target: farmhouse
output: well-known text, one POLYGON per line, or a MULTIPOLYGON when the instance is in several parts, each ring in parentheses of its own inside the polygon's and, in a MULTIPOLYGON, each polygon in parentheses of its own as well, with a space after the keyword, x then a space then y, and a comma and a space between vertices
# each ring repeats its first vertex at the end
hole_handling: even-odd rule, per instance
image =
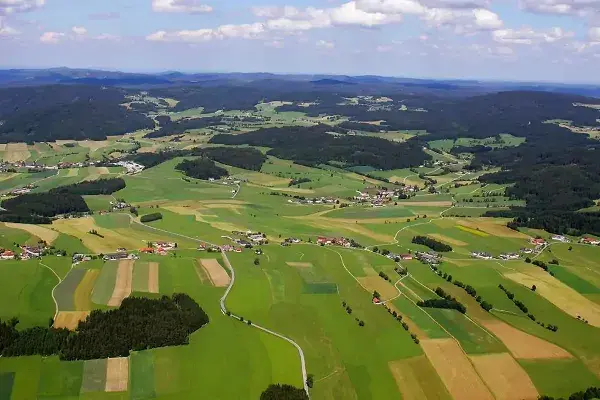
POLYGON ((532 238, 529 242, 537 247, 540 246, 544 246, 548 243, 542 238, 532 238))
POLYGON ((141 253, 150 254, 154 253, 154 249, 150 247, 145 247, 147 248, 141 248, 140 251, 141 253))
POLYGON ((36 258, 42 256, 47 247, 42 246, 21 246, 22 253, 22 257, 25 258, 36 258))
POLYGON ((532 254, 536 251, 534 249, 528 248, 522 248, 520 251, 521 253, 526 254, 532 254))
POLYGON ((9 250, 4 250, 0 255, 0 259, 5 260, 10 260, 15 258, 15 254, 13 251, 9 250))
POLYGON ((422 262, 424 263, 431 264, 438 264, 441 262, 442 256, 437 253, 433 251, 428 251, 430 252, 416 252, 416 258, 422 262))
POLYGON ((152 244, 154 248, 161 249, 165 251, 168 250, 172 250, 178 247, 176 242, 156 242, 152 244))
POLYGON ((587 237, 585 237, 580 240, 580 243, 584 244, 595 245, 597 246, 600 245, 600 240, 598 239, 587 237))
POLYGON ((117 252, 115 253, 105 254, 103 258, 105 262, 106 261, 116 261, 129 258, 127 252, 117 252))
POLYGON ((402 260, 413 260, 413 256, 410 254, 404 254, 400 255, 400 257, 402 260))

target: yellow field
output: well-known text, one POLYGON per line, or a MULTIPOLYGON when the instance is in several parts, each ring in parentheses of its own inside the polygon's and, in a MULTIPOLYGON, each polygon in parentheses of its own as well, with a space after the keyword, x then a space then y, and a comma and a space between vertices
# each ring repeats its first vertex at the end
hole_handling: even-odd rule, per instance
POLYGON ((66 177, 75 177, 79 175, 79 169, 77 168, 70 168, 65 176, 66 177))
POLYGON ((51 244, 58 238, 59 234, 58 232, 43 226, 27 224, 11 223, 4 223, 6 227, 11 228, 23 230, 40 239, 44 241, 48 244, 51 244))
POLYGON ((458 345, 453 339, 429 339, 420 341, 424 352, 453 398, 457 400, 493 400, 494 398, 477 373, 467 357, 458 345))
POLYGON ((230 284, 231 279, 224 269, 219 263, 216 259, 202 259, 200 261, 202 266, 206 271, 211 282, 213 286, 218 287, 226 287, 230 284))
POLYGON ((89 311, 73 311, 65 312, 67 311, 62 311, 58 313, 58 314, 54 322, 54 328, 65 328, 70 330, 74 330, 78 327, 79 322, 85 320, 90 313, 89 311))
POLYGON ((310 263, 294 262, 286 262, 287 265, 292 267, 299 268, 310 268, 314 266, 310 263))
POLYGON ((456 227, 461 230, 475 235, 483 237, 487 237, 490 236, 489 234, 476 229, 471 228, 460 225, 457 225, 456 227))
POLYGON ((88 181, 100 179, 103 175, 111 174, 107 167, 88 167, 88 176, 86 176, 85 180, 88 181))
POLYGON ((106 377, 105 392, 125 392, 128 390, 129 372, 129 359, 125 356, 120 358, 108 358, 106 365, 106 377))
POLYGON ((386 301, 393 298, 397 296, 399 292, 393 285, 376 274, 375 276, 359 277, 357 279, 364 288, 371 293, 378 291, 381 296, 381 301, 386 301))
POLYGON ((526 273, 517 272, 513 273, 506 273, 505 276, 513 281, 530 288, 535 284, 537 288, 536 293, 545 298, 566 313, 574 317, 580 317, 587 320, 591 326, 600 327, 600 305, 593 302, 562 282, 552 276, 548 273, 538 268, 528 268, 526 273))
MULTIPOLYGON (((349 224, 345 220, 341 220, 333 218, 327 218, 317 217, 313 215, 303 216, 294 217, 286 216, 286 218, 296 219, 317 229, 336 230, 349 232, 371 238, 381 243, 386 243, 393 242, 394 239, 392 235, 388 234, 375 232, 367 228, 360 224, 353 223, 349 224)), ((349 234, 347 235, 351 237, 353 235, 349 234)))
POLYGON ((112 295, 108 302, 108 306, 116 307, 120 306, 123 300, 131 294, 132 290, 134 260, 120 260, 118 267, 116 281, 112 295))
POLYGON ((7 145, 3 143, 4 144, 0 144, 0 151, 5 151, 6 149, 6 147, 7 145))
POLYGON ((92 270, 88 270, 79 284, 76 289, 73 296, 74 300, 75 309, 79 311, 86 311, 92 309, 91 295, 96 280, 100 273, 100 270, 96 269, 92 270))
POLYGON ((538 399, 539 394, 530 378, 520 365, 516 362, 510 354, 506 353, 495 354, 472 356, 470 358, 477 371, 491 390, 497 400, 534 400, 538 399))

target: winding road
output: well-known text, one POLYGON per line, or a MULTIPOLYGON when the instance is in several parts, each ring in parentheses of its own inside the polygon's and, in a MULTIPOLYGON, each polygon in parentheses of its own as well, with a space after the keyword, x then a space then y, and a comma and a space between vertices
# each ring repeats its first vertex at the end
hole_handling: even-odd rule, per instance
MULTIPOLYGON (((304 352, 300 346, 293 340, 283 335, 264 327, 251 322, 249 325, 271 335, 286 341, 294 346, 298 351, 300 357, 303 385, 305 391, 310 398, 309 389, 307 382, 307 372, 304 352)), ((225 252, 222 251, 222 256, 225 264, 231 274, 231 280, 224 294, 220 299, 220 309, 223 314, 239 320, 242 318, 227 310, 226 304, 226 300, 235 282, 235 271, 225 252)), ((138 221, 128 214, 125 214, 130 216, 131 221, 147 228, 198 242, 214 246, 218 245, 199 239, 169 231, 147 225, 138 221)))

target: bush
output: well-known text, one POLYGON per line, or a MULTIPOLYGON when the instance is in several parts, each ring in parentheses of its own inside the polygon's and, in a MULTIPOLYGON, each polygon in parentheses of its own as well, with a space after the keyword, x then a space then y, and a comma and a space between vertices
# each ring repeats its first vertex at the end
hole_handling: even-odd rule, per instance
POLYGON ((446 244, 431 238, 424 236, 416 236, 412 238, 412 243, 426 246, 435 251, 440 252, 448 252, 452 251, 452 247, 446 244))
POLYGON ((261 395, 259 400, 309 400, 308 396, 304 390, 287 384, 271 384, 261 395))
POLYGON ((153 222, 151 221, 161 220, 163 217, 161 213, 154 213, 150 214, 147 214, 141 217, 140 220, 142 223, 153 222))

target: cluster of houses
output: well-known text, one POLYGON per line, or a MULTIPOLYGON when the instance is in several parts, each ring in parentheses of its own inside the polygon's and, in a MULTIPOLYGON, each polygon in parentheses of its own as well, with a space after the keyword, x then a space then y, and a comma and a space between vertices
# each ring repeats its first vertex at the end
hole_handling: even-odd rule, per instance
POLYGON ((7 249, 0 248, 0 260, 15 260, 13 259, 28 260, 38 258, 45 254, 48 248, 41 243, 35 246, 30 246, 26 245, 20 246, 21 251, 20 255, 11 250, 7 249))
POLYGON ((242 252, 242 248, 229 245, 217 246, 208 246, 205 244, 200 244, 197 249, 198 251, 219 252, 235 252, 240 253, 242 252))
POLYGON ((111 211, 119 211, 125 209, 127 209, 131 207, 131 205, 123 201, 110 201, 111 209, 111 211))
POLYGON ((29 161, 17 161, 15 162, 3 162, 0 166, 0 172, 5 172, 9 170, 20 169, 22 168, 32 170, 40 170, 38 171, 47 170, 56 170, 60 168, 57 166, 48 166, 29 161))
POLYGON ((551 238, 552 240, 557 241, 564 243, 570 243, 571 241, 570 239, 562 235, 553 235, 551 238))
POLYGON ((106 261, 116 261, 129 259, 130 260, 135 260, 139 259, 139 256, 133 253, 128 253, 126 250, 121 248, 116 251, 118 252, 106 254, 103 256, 103 260, 106 261))
POLYGON ((289 198, 288 203, 305 205, 322 204, 334 204, 338 203, 338 200, 334 198, 330 197, 326 197, 308 198, 300 197, 298 198, 290 199, 289 198))
POLYGON ((547 245, 547 241, 545 239, 541 238, 532 238, 529 242, 537 248, 543 247, 547 245))
POLYGON ((268 239, 266 235, 260 232, 256 232, 248 231, 244 232, 238 231, 232 231, 232 234, 240 236, 243 238, 229 238, 235 243, 243 247, 251 248, 255 245, 262 245, 268 243, 268 239))
POLYGON ((0 260, 10 260, 15 259, 15 253, 12 251, 8 249, 0 249, 0 260))
POLYGON ((327 245, 334 245, 348 248, 352 247, 352 242, 351 240, 344 237, 334 238, 319 236, 317 239, 317 244, 324 246, 327 245))
POLYGON ((434 251, 422 252, 417 251, 415 254, 415 258, 416 258, 422 262, 428 264, 433 265, 437 265, 441 263, 442 257, 441 255, 434 251))
MULTIPOLYGON (((474 251, 470 253, 473 258, 475 258, 485 260, 494 260, 495 258, 494 256, 489 253, 480 251, 474 251)), ((521 258, 520 254, 516 253, 501 253, 498 258, 506 261, 507 260, 516 260, 521 258)))
POLYGON ((293 244, 297 244, 302 242, 302 240, 297 238, 286 238, 282 243, 281 241, 281 246, 287 247, 293 244))
POLYGON ((120 166, 124 168, 125 168, 127 174, 133 175, 139 173, 143 171, 145 167, 143 165, 130 161, 119 161, 111 165, 120 166))
POLYGON ((357 191, 357 195, 353 197, 356 202, 362 204, 369 203, 375 207, 381 207, 383 205, 401 197, 415 193, 419 190, 417 186, 408 186, 406 185, 399 188, 390 189, 386 188, 377 189, 379 188, 367 188, 363 191, 357 191))
MULTIPOLYGON (((173 250, 177 248, 177 242, 165 242, 159 241, 161 242, 155 242, 150 244, 150 246, 140 249, 140 252, 146 254, 156 254, 164 256, 168 254, 168 251, 173 250)), ((124 250, 123 248, 118 250, 124 250)))

